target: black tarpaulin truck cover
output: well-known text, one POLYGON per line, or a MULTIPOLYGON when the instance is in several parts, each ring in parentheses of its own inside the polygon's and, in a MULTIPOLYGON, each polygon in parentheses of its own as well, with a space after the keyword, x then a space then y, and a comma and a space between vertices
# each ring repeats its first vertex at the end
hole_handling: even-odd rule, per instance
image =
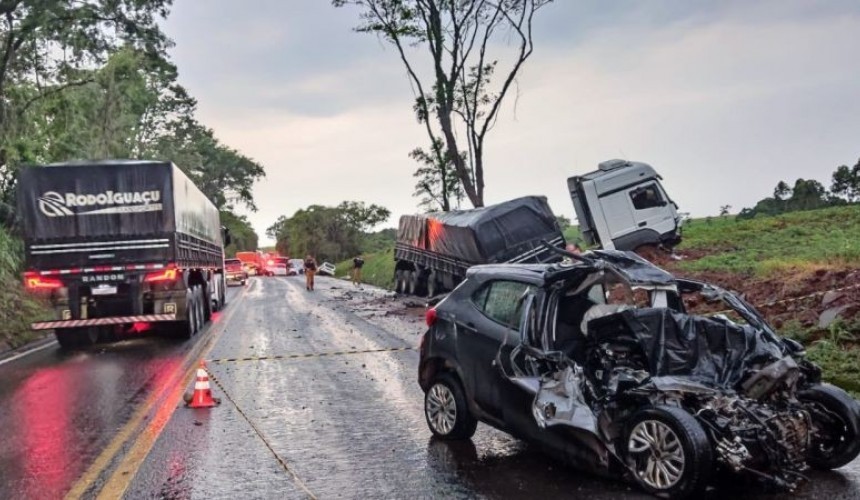
POLYGON ((516 256, 516 246, 528 241, 550 240, 561 236, 555 217, 548 205, 545 197, 528 196, 478 209, 433 213, 421 215, 406 215, 401 217, 398 232, 398 242, 421 249, 453 257, 469 263, 504 262, 516 256))
POLYGON ((29 268, 99 265, 126 262, 133 260, 161 261, 178 259, 177 245, 181 242, 186 248, 205 247, 204 255, 215 255, 222 246, 219 211, 178 167, 169 162, 112 160, 99 162, 77 162, 25 168, 21 171, 18 188, 18 205, 21 218, 29 268))

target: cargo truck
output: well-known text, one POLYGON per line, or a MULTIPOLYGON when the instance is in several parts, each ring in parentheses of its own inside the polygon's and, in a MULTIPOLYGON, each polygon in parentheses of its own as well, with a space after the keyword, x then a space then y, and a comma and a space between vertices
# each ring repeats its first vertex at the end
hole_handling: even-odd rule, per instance
POLYGON ((21 171, 18 188, 18 202, 25 247, 25 286, 31 292, 42 295, 53 308, 54 320, 33 323, 32 329, 53 330, 62 348, 84 347, 117 330, 139 330, 150 325, 188 339, 198 332, 209 319, 212 312, 224 307, 226 299, 223 246, 229 243, 229 234, 220 224, 219 211, 176 165, 170 162, 151 161, 112 160, 108 161, 66 163, 27 168, 21 171))
POLYGON ((545 197, 527 196, 483 208, 416 215, 405 215, 400 218, 395 249, 395 288, 398 293, 433 296, 456 287, 464 278, 469 267, 479 264, 498 263, 527 263, 550 262, 559 259, 558 254, 546 248, 544 241, 558 247, 565 247, 565 241, 555 216, 549 207, 545 197))

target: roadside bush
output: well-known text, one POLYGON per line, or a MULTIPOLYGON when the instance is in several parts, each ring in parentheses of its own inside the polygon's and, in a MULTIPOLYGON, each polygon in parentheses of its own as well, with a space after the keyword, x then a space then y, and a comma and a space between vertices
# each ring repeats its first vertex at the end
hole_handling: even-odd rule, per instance
POLYGON ((5 230, 0 229, 0 326, 0 351, 16 347, 36 338, 39 334, 30 330, 30 323, 43 318, 46 312, 46 307, 41 303, 28 296, 24 291, 20 277, 21 256, 23 252, 23 245, 19 239, 9 236, 5 230))

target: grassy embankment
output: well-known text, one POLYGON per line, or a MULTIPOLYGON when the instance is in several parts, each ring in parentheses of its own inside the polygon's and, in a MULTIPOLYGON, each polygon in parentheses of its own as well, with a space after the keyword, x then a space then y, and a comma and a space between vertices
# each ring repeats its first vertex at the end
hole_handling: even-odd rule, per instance
POLYGON ((42 335, 29 329, 30 322, 43 318, 45 311, 44 306, 24 293, 20 276, 21 256, 23 252, 21 241, 8 235, 4 230, 0 229, 0 351, 19 346, 42 335))
POLYGON ((691 271, 717 271, 762 277, 791 272, 851 267, 860 266, 860 207, 856 205, 790 213, 778 216, 736 221, 733 216, 698 219, 685 226, 680 251, 705 252, 700 258, 681 263, 679 267, 691 271))
MULTIPOLYGON (((368 253, 363 256, 365 261, 362 272, 363 282, 384 288, 392 289, 394 284, 394 272, 393 241, 391 247, 374 253, 368 253)), ((352 268, 352 258, 343 262, 337 263, 336 276, 341 277, 346 277, 350 272, 352 268)))

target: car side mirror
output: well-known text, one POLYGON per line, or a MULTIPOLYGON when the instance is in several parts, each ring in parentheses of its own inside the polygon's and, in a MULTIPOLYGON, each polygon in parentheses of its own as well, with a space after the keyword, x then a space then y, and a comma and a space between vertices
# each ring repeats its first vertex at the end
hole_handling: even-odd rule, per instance
POLYGON ((224 247, 228 246, 231 244, 232 240, 231 236, 230 231, 227 227, 222 227, 222 235, 223 243, 224 247))

